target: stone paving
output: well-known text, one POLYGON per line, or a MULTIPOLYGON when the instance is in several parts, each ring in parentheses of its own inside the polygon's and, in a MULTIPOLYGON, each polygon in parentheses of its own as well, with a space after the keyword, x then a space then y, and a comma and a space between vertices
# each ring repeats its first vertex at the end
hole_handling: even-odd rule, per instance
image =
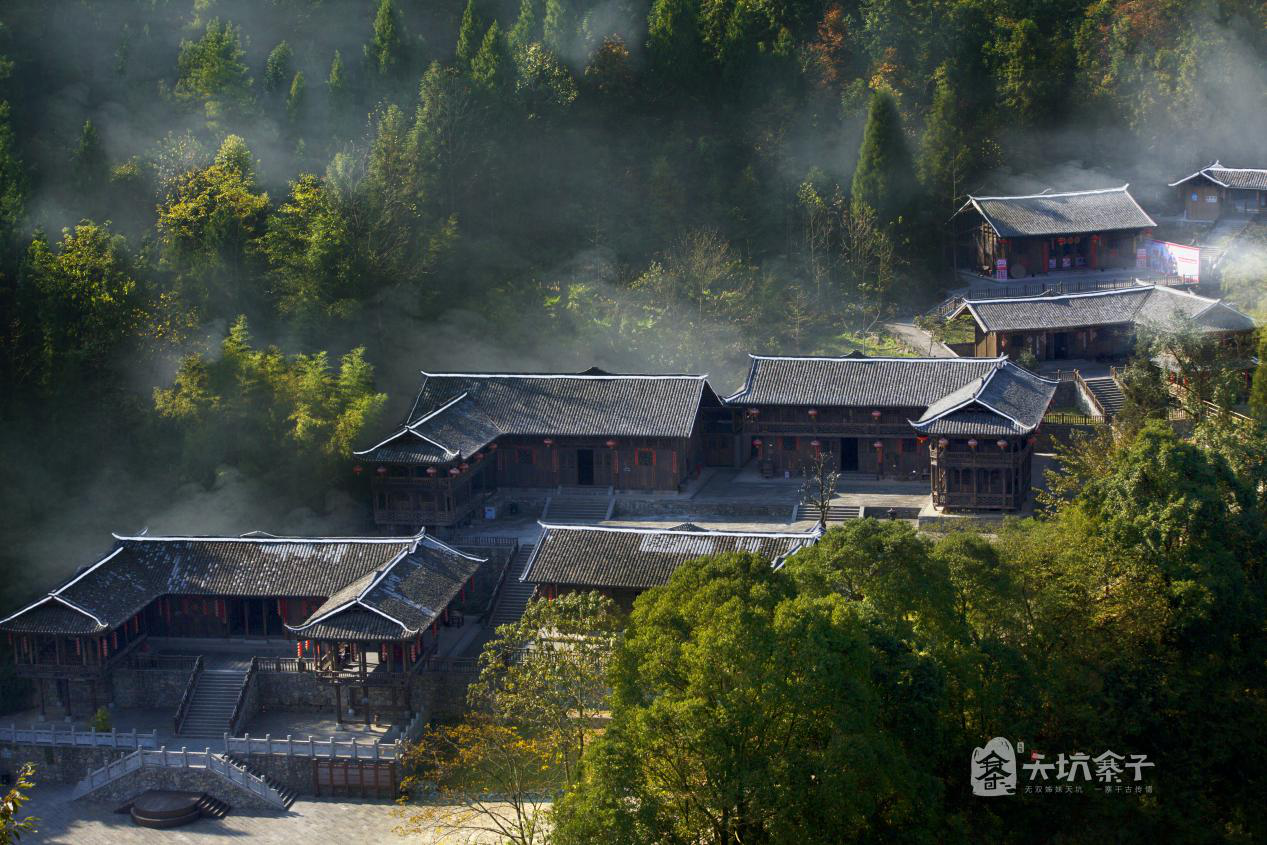
MULTIPOLYGON (((155 830, 134 826, 128 815, 115 813, 110 805, 69 800, 70 787, 37 785, 26 808, 28 814, 39 817, 37 834, 22 839, 23 843, 47 843, 51 845, 160 845, 221 842, 249 837, 253 845, 290 845, 294 843, 390 843, 418 845, 438 841, 429 837, 402 837, 393 831, 400 822, 392 803, 308 799, 297 800, 288 813, 233 811, 222 820, 202 819, 188 826, 169 830, 155 830)), ((488 841, 450 836, 445 842, 488 841)))

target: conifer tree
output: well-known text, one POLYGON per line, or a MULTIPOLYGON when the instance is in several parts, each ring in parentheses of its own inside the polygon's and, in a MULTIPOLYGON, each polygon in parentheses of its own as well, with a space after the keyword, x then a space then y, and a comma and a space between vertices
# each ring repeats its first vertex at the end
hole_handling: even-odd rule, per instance
POLYGON ((336 49, 332 61, 327 81, 327 86, 331 100, 339 104, 344 100, 348 92, 348 85, 343 62, 340 51, 336 49))
POLYGON ((264 88, 267 93, 272 94, 280 92, 286 84, 286 79, 291 76, 291 71, 293 52, 288 43, 283 40, 270 52, 266 61, 264 76, 264 88))
POLYGON ((103 183, 107 174, 107 163, 106 156, 102 143, 94 125, 91 120, 86 120, 83 125, 78 143, 73 156, 74 160, 75 181, 80 190, 87 191, 94 190, 103 183))
POLYGON ((295 75, 290 86, 286 103, 287 119, 293 124, 297 122, 302 113, 305 95, 305 81, 303 72, 299 71, 295 75))
POLYGON ((397 71, 401 65, 403 48, 398 14, 392 0, 380 0, 373 24, 373 36, 371 42, 363 48, 371 65, 381 77, 388 77, 397 71))
POLYGON ((476 0, 468 0, 462 16, 456 50, 456 56, 459 64, 465 68, 469 68, 481 44, 481 33, 483 29, 483 22, 476 9, 476 0))
POLYGON ((858 162, 851 184, 851 206, 855 216, 862 216, 864 208, 872 208, 879 223, 887 225, 903 215, 914 197, 915 189, 913 166, 901 125, 901 120, 892 94, 886 90, 878 90, 872 95, 858 162))
POLYGON ((543 34, 543 43, 557 54, 561 52, 568 42, 574 30, 573 13, 569 0, 545 0, 545 10, 542 30, 543 34))
POLYGON ((529 44, 540 40, 542 28, 541 19, 541 0, 521 0, 519 14, 515 24, 508 33, 508 41, 511 47, 517 50, 521 50, 529 44))
POLYGON ((968 156, 956 106, 956 95, 943 69, 939 70, 933 101, 926 122, 918 166, 919 175, 925 189, 937 205, 953 205, 963 181, 968 156))
POLYGON ((511 69, 504 39, 498 23, 495 19, 487 30, 479 50, 471 61, 471 80, 480 88, 489 93, 495 93, 503 90, 508 86, 511 69))

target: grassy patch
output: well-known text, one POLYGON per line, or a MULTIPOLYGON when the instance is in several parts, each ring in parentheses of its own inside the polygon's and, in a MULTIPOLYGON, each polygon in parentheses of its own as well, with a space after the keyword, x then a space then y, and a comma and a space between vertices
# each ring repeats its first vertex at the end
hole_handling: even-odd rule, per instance
POLYGON ((866 333, 844 332, 839 334, 825 338, 818 348, 817 354, 833 356, 843 356, 855 351, 873 357, 915 357, 917 353, 887 333, 880 332, 866 333))

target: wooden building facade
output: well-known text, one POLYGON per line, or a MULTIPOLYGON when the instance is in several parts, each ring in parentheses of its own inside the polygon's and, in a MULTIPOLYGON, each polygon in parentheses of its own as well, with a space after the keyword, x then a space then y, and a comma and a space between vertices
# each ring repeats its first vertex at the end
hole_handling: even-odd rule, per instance
POLYGON ((729 462, 730 450, 716 450, 716 427, 729 425, 729 416, 702 375, 616 375, 593 370, 579 374, 424 374, 422 387, 403 426, 379 444, 358 454, 357 472, 372 471, 375 523, 388 529, 413 531, 422 526, 450 526, 469 518, 492 491, 503 488, 540 489, 577 486, 640 491, 678 491, 711 457, 729 462))
POLYGON ((1130 288, 1090 293, 964 301, 952 316, 969 315, 974 322, 974 354, 981 356, 1015 355, 1027 350, 1040 360, 1076 359, 1122 361, 1134 352, 1137 330, 1143 325, 1162 330, 1190 326, 1199 330, 1224 335, 1233 343, 1252 337, 1255 326, 1253 319, 1222 302, 1170 287, 1139 285, 1130 288))
POLYGON ((403 538, 281 538, 264 535, 237 538, 117 536, 115 549, 70 580, 0 622, 12 641, 17 675, 35 680, 42 713, 51 705, 68 713, 90 713, 110 698, 109 672, 149 649, 149 637, 295 640, 296 657, 310 659, 312 669, 332 683, 346 683, 349 675, 363 683, 398 682, 434 648, 439 625, 460 614, 467 584, 483 561, 447 546, 426 535, 403 538), (369 678, 365 654, 376 654, 374 679, 369 678))
POLYGON ((971 196, 953 219, 955 269, 995 279, 1018 279, 1055 272, 1121 270, 1145 266, 1139 251, 1155 224, 1129 193, 1126 185, 1115 189, 1020 196, 971 196))
POLYGON ((1209 166, 1169 185, 1177 189, 1183 206, 1185 220, 1199 222, 1213 222, 1227 215, 1257 216, 1267 211, 1267 169, 1239 168, 1227 168, 1217 161, 1209 166))
POLYGON ((733 409, 739 449, 747 451, 767 475, 790 477, 805 474, 817 454, 830 453, 832 464, 842 472, 929 484, 935 505, 957 509, 1014 510, 1023 506, 1029 494, 1032 437, 1055 392, 1056 384, 1012 364, 1005 358, 827 358, 754 356, 745 387, 725 400, 733 409))

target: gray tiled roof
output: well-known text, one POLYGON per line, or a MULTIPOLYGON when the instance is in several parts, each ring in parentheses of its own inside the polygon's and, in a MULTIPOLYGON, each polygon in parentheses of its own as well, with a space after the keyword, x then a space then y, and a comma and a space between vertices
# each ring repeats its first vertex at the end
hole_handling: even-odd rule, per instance
POLYGON ((1228 168, 1215 161, 1214 164, 1175 182, 1171 183, 1171 187, 1179 185, 1199 176, 1204 176, 1219 185, 1236 189, 1259 190, 1267 190, 1267 169, 1241 168, 1228 168))
POLYGON ((484 560, 460 552, 429 537, 424 537, 415 550, 364 576, 333 595, 302 624, 287 627, 298 636, 305 638, 323 638, 319 631, 347 630, 355 619, 374 616, 377 621, 363 632, 366 639, 405 639, 413 636, 432 622, 456 596, 484 560), (382 623, 377 619, 389 622, 390 633, 382 623))
POLYGON ((39 601, 0 622, 0 630, 29 631, 60 625, 67 634, 101 632, 117 627, 160 596, 287 597, 325 597, 345 594, 351 585, 368 584, 372 577, 395 561, 424 549, 429 567, 445 548, 428 537, 376 538, 282 538, 266 536, 234 538, 172 537, 118 537, 115 549, 39 601))
POLYGON ((749 551, 775 561, 817 541, 817 533, 722 532, 697 529, 672 529, 545 525, 543 536, 521 577, 521 581, 585 587, 644 589, 664 584, 683 562, 702 556, 734 551, 749 551))
POLYGON ((911 423, 916 429, 929 434, 1022 434, 1031 431, 1039 425, 1057 389, 1057 383, 1040 377, 1010 362, 1005 362, 986 376, 973 382, 930 406, 919 420, 911 423), (979 423, 979 429, 970 427, 979 423))
POLYGON ((369 640, 374 641, 391 640, 400 638, 400 626, 378 614, 357 606, 352 606, 332 615, 325 619, 310 626, 297 635, 300 639, 351 640, 369 640))
POLYGON ((439 463, 468 457, 502 435, 689 438, 702 400, 712 395, 704 375, 522 374, 425 374, 409 417, 401 428, 380 444, 358 453, 370 460, 439 463))
POLYGON ((1254 327, 1254 320, 1217 301, 1171 288, 1142 285, 1113 291, 1046 296, 975 300, 965 300, 954 316, 967 311, 972 315, 982 330, 988 332, 1050 330, 1096 326, 1147 323, 1157 326, 1172 327, 1185 317, 1196 322, 1198 327, 1213 331, 1248 330, 1254 327))
POLYGON ((725 401, 736 406, 771 404, 828 407, 897 408, 926 408, 951 393, 995 370, 1004 358, 872 358, 780 357, 753 356, 745 386, 725 401))
POLYGON ((918 429, 924 434, 935 436, 958 436, 995 437, 1017 436, 1025 434, 1032 430, 1020 426, 993 412, 971 406, 927 423, 919 425, 918 429))
POLYGON ((1051 236, 1149 228, 1156 225, 1132 197, 1125 185, 1119 188, 1065 193, 1051 193, 1023 196, 970 197, 959 213, 969 207, 975 208, 1000 237, 1051 236))

